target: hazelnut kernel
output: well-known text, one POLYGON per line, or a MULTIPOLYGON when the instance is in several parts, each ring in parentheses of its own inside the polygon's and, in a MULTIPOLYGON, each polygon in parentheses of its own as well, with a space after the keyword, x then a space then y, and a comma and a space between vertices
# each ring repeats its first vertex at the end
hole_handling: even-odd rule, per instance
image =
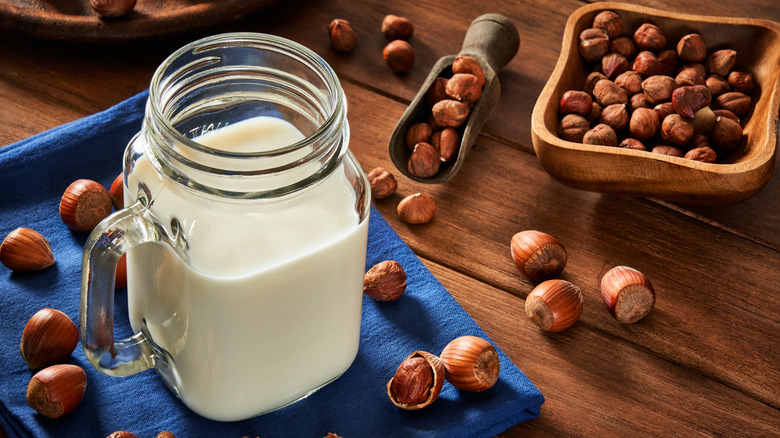
POLYGON ((342 19, 334 19, 329 23, 328 30, 332 49, 342 52, 349 52, 355 48, 357 41, 357 34, 351 25, 349 21, 342 19))
POLYGON ((441 162, 441 158, 437 150, 431 145, 429 143, 421 142, 416 145, 408 160, 407 166, 410 173, 416 176, 423 178, 434 176, 439 170, 441 162))
POLYGON ((629 130, 632 136, 638 140, 647 140, 655 136, 661 126, 656 112, 653 110, 645 108, 637 108, 632 114, 629 121, 629 130))
POLYGON ((575 113, 586 117, 591 111, 593 103, 592 99, 589 94, 582 91, 570 90, 563 94, 560 103, 559 112, 562 114, 566 114, 575 113))
POLYGON ((450 127, 455 128, 463 124, 470 114, 470 106, 466 103, 451 99, 446 99, 436 103, 432 109, 432 115, 436 125, 443 127, 450 127))
POLYGON ((406 289, 406 283, 407 277, 403 268, 397 261, 387 260, 373 266, 364 276, 363 292, 370 297, 379 301, 394 301, 401 297, 406 289))
POLYGON ((410 44, 403 40, 395 40, 386 45, 383 51, 383 57, 390 70, 396 73, 405 73, 411 70, 415 61, 415 55, 414 50, 410 44))
POLYGON ((430 124, 424 122, 412 124, 407 131, 406 138, 406 143, 410 150, 413 150, 414 146, 419 143, 424 142, 429 142, 432 132, 432 128, 430 124))
POLYGON ((381 167, 378 167, 371 170, 367 175, 370 183, 372 197, 376 199, 383 199, 388 197, 395 193, 397 189, 397 182, 394 176, 385 169, 381 167))
POLYGON ((635 44, 639 50, 659 51, 665 48, 666 44, 666 40, 659 27, 649 23, 644 23, 636 30, 633 36, 635 44))
POLYGON ((453 61, 451 68, 454 74, 466 73, 471 74, 477 77, 481 86, 485 85, 485 79, 483 70, 479 64, 474 58, 467 56, 457 56, 453 61))
POLYGON ((456 73, 446 82, 445 93, 451 98, 460 101, 467 102, 473 104, 480 98, 482 91, 482 84, 477 76, 467 73, 456 73))
POLYGON ((684 62, 702 62, 705 60, 707 53, 706 45, 701 35, 697 33, 694 33, 683 36, 677 44, 677 53, 680 60, 684 62))
POLYGON ((410 224, 423 224, 431 221, 435 215, 436 209, 436 204, 430 197, 422 193, 416 193, 401 200, 397 207, 397 211, 401 220, 410 224))
POLYGON ((436 356, 423 351, 415 351, 406 358, 399 366, 394 375, 387 384, 387 393, 393 404, 400 408, 407 410, 417 410, 429 406, 438 396, 442 388, 445 377, 445 370, 443 362, 436 356))
POLYGON ((95 12, 102 17, 112 17, 110 18, 120 17, 126 15, 132 11, 136 4, 136 0, 90 0, 90 5, 95 12))
POLYGON ((602 56, 606 54, 609 47, 609 38, 607 34, 603 29, 591 28, 583 30, 579 37, 580 42, 578 47, 580 55, 588 62, 597 62, 602 56))
POLYGON ((610 39, 618 37, 622 34, 624 25, 621 17, 616 13, 612 11, 602 11, 594 17, 593 27, 604 30, 606 32, 610 39))
POLYGON ((603 123, 597 125, 592 129, 584 134, 583 141, 584 144, 602 145, 609 146, 617 146, 617 136, 613 128, 603 123))
POLYGON ((386 37, 392 40, 398 39, 407 40, 414 34, 414 26, 412 22, 406 18, 397 16, 391 14, 385 16, 381 25, 381 31, 386 37))

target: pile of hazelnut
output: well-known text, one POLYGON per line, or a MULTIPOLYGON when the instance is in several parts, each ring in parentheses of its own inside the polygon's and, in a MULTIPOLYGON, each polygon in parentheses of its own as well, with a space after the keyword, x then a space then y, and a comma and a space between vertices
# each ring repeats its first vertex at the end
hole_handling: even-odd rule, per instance
POLYGON ((466 123, 473 107, 481 96, 485 83, 484 73, 478 62, 470 56, 457 56, 451 67, 452 75, 437 77, 424 97, 431 108, 431 113, 427 121, 412 124, 406 133, 406 144, 412 152, 407 163, 409 173, 422 178, 430 178, 438 173, 442 162, 450 162, 455 160, 459 149, 462 132, 461 127, 466 123))
POLYGON ((567 90, 561 98, 559 110, 562 117, 557 134, 564 140, 589 144, 612 146, 648 151, 710 163, 722 160, 738 148, 742 141, 743 131, 740 120, 749 114, 752 107, 753 78, 752 73, 734 70, 738 54, 732 49, 721 49, 708 54, 704 38, 698 33, 687 34, 678 41, 674 49, 667 48, 667 41, 660 28, 652 23, 644 23, 630 36, 624 34, 623 19, 616 12, 604 11, 594 16, 593 27, 583 31, 579 37, 579 53, 584 60, 595 68, 586 78, 583 90, 567 90))

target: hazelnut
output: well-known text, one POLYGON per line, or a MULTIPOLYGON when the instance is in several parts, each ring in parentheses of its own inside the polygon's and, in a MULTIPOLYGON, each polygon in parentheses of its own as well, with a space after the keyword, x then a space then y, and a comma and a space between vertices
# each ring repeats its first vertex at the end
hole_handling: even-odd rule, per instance
POLYGON ((607 79, 599 80, 594 87, 593 92, 596 101, 603 107, 613 104, 618 103, 626 104, 628 101, 628 97, 626 91, 615 83, 607 79))
POLYGON ((551 235, 540 231, 532 230, 527 230, 515 234, 512 238, 510 244, 511 254, 514 261, 521 273, 532 281, 537 282, 558 276, 566 266, 567 260, 567 252, 561 243, 551 235))
POLYGON ((60 216, 64 223, 70 228, 76 231, 89 232, 101 221, 112 212, 112 201, 109 191, 99 183, 86 179, 79 179, 71 184, 66 190, 62 196, 59 208, 60 216))
POLYGON ((612 104, 603 109, 600 119, 600 123, 608 125, 616 132, 621 131, 628 126, 629 116, 627 108, 625 104, 612 104))
POLYGON ((632 65, 632 69, 640 75, 646 78, 652 76, 663 74, 663 66, 654 53, 647 51, 642 51, 637 54, 632 65))
POLYGON ((376 199, 383 199, 388 197, 395 193, 397 189, 397 182, 394 176, 384 168, 378 167, 373 169, 368 173, 368 177, 370 184, 372 197, 376 199))
POLYGON ((440 131, 438 150, 442 161, 449 162, 456 158, 460 144, 460 135, 454 128, 446 128, 440 131))
POLYGON ((617 266, 608 271, 601 279, 601 287, 602 297, 610 313, 619 321, 623 323, 634 323, 645 317, 654 307, 655 299, 654 289, 648 279, 638 270, 625 266, 617 266))
POLYGON ((476 76, 479 80, 481 86, 483 86, 485 82, 484 72, 478 62, 474 58, 467 56, 457 56, 454 60, 451 68, 454 74, 467 73, 476 76))
POLYGON ((677 44, 677 54, 680 60, 684 62, 702 62, 705 60, 707 53, 707 49, 704 41, 701 35, 697 33, 694 33, 683 36, 677 44))
POLYGON ((644 151, 647 150, 643 143, 636 139, 628 137, 624 139, 619 143, 618 147, 629 149, 644 151))
POLYGON ((139 437, 135 434, 131 432, 127 431, 115 431, 105 438, 137 438, 139 437))
POLYGON ((580 289, 575 285, 567 281, 558 279, 552 279, 544 282, 535 287, 528 296, 525 302, 525 311, 531 320, 544 331, 553 332, 562 331, 575 323, 582 313, 584 300, 580 289))
POLYGON ((398 39, 407 40, 414 34, 414 24, 408 19, 390 14, 385 16, 381 24, 381 31, 386 37, 392 40, 398 39))
POLYGON ((449 79, 442 77, 437 77, 427 92, 425 97, 427 103, 431 106, 435 105, 436 103, 440 101, 448 98, 446 91, 446 85, 449 79))
POLYGON ((669 145, 656 145, 652 150, 653 153, 677 157, 683 157, 685 152, 681 149, 677 147, 669 145))
POLYGON ((636 47, 630 37, 625 36, 621 36, 614 39, 610 38, 610 43, 609 52, 619 53, 620 54, 627 58, 633 57, 636 53, 636 47))
POLYGON ((429 406, 438 397, 445 379, 445 368, 443 362, 436 356, 423 351, 415 351, 406 358, 399 366, 394 375, 387 384, 387 392, 390 399, 397 407, 407 410, 416 410, 429 406))
POLYGON ((61 362, 71 354, 77 345, 79 338, 78 330, 70 318, 62 312, 56 309, 44 308, 33 315, 26 324, 20 341, 20 354, 30 369, 36 369, 43 368, 61 362))
POLYGON ((682 86, 674 90, 671 97, 671 101, 674 108, 677 113, 692 120, 695 116, 697 111, 709 105, 711 100, 711 94, 708 88, 703 85, 695 85, 691 86, 682 86))
POLYGON ((124 196, 123 198, 124 189, 123 191, 124 183, 123 175, 124 174, 120 173, 111 184, 109 191, 114 209, 119 210, 124 207, 124 196))
MULTIPOLYGON (((590 113, 586 116, 588 121, 591 122, 598 120, 603 110, 603 108, 597 102, 593 102, 593 104, 590 113)), ((589 130, 589 125, 587 130, 585 131, 589 130)))
POLYGON ((415 61, 415 55, 414 50, 410 44, 403 40, 394 40, 385 46, 383 50, 383 58, 390 69, 392 71, 396 73, 405 73, 411 70, 415 61))
POLYGON ((8 234, 0 245, 0 262, 13 271, 18 272, 27 272, 40 270, 52 266, 55 262, 50 244, 45 237, 36 231, 28 228, 20 227, 8 234))
POLYGON ((564 116, 559 125, 557 132, 560 137, 565 140, 577 143, 581 143, 584 136, 590 129, 590 124, 586 118, 576 114, 569 114, 564 116))
POLYGON ((579 35, 579 45, 578 47, 580 55, 588 62, 594 63, 601 59, 602 56, 606 54, 609 48, 609 38, 607 34, 603 29, 591 28, 590 29, 586 29, 579 35))
POLYGON ((608 79, 603 73, 599 72, 591 72, 586 78, 584 88, 583 86, 583 91, 591 95, 592 95, 595 86, 597 82, 603 79, 608 79))
POLYGON ((730 85, 727 80, 719 76, 715 75, 710 75, 705 79, 705 84, 710 91, 712 96, 714 97, 727 92, 731 91, 730 85))
POLYGON ((90 0, 90 6, 96 13, 102 17, 118 17, 126 15, 132 11, 136 4, 136 0, 90 0))
POLYGON ((623 55, 616 53, 608 53, 602 57, 602 71, 607 77, 611 79, 628 70, 629 70, 629 64, 627 59, 623 55))
POLYGON ((603 11, 595 16, 593 23, 593 28, 601 29, 606 32, 610 39, 615 38, 621 35, 623 31, 623 20, 617 13, 610 11, 603 11))
POLYGON ((717 159, 717 154, 712 148, 708 147, 700 147, 689 150, 684 156, 685 159, 709 163, 715 163, 717 159))
POLYGON ((675 80, 679 86, 698 85, 706 85, 706 72, 702 64, 695 63, 697 64, 686 64, 678 73, 675 78, 675 80))
POLYGON ((397 211, 401 220, 410 224, 423 224, 431 221, 435 215, 436 209, 435 202, 427 195, 420 193, 416 193, 401 200, 397 207, 397 211))
POLYGON ((652 108, 646 97, 643 93, 637 93, 630 97, 628 106, 631 112, 632 112, 639 108, 652 108))
POLYGON ((491 388, 498 381, 500 370, 500 362, 498 354, 494 346, 485 339, 474 336, 461 336, 448 343, 440 355, 446 371, 445 376, 446 380, 459 389, 472 392, 480 392, 491 388))
POLYGON ((642 86, 643 91, 650 103, 654 105, 669 100, 673 92, 678 86, 674 79, 668 76, 662 75, 655 75, 649 77, 643 81, 642 86))
POLYGON ((613 128, 605 124, 599 124, 584 134, 583 141, 584 144, 602 145, 609 146, 617 146, 617 136, 613 128))
POLYGON ((410 173, 421 178, 425 178, 433 176, 439 171, 441 160, 438 152, 430 143, 421 142, 416 145, 408 160, 407 166, 410 173))
POLYGON ((694 134, 694 129, 693 125, 679 114, 671 114, 665 118, 661 124, 661 135, 665 143, 666 142, 678 146, 685 146, 689 144, 694 134))
POLYGON ((666 102, 656 105, 653 109, 658 117, 659 123, 665 119, 669 115, 675 112, 672 102, 666 102))
POLYGON ((642 91, 642 87, 641 87, 643 80, 640 74, 635 71, 631 70, 622 73, 615 78, 615 83, 621 87, 626 91, 628 95, 634 95, 642 91))
POLYGON ((158 433, 155 438, 176 438, 174 434, 172 432, 168 431, 163 431, 159 433, 158 433))
POLYGON ((717 109, 712 111, 714 113, 716 117, 723 117, 728 118, 738 123, 739 124, 741 124, 740 118, 730 111, 725 109, 717 109))
POLYGON ((747 72, 733 71, 728 75, 727 81, 732 90, 746 94, 750 94, 752 91, 754 86, 753 81, 753 75, 747 72))
POLYGON ((644 23, 636 30, 633 36, 635 44, 639 50, 644 50, 656 52, 666 48, 666 40, 660 29, 656 26, 650 23, 644 23))
POLYGON ((394 301, 401 297, 405 290, 407 277, 403 268, 397 261, 387 260, 374 265, 364 276, 363 292, 370 297, 379 301, 394 301))
POLYGON ((740 145, 743 135, 743 131, 740 124, 728 118, 722 117, 717 117, 714 125, 713 125, 710 137, 711 142, 715 149, 720 152, 727 153, 732 151, 740 145))
POLYGON ((28 405, 40 414, 48 418, 58 418, 72 411, 82 399, 86 389, 86 375, 83 369, 76 365, 64 364, 59 364, 45 368, 34 375, 27 386, 26 398, 28 405))
POLYGON ((732 91, 733 92, 724 93, 716 97, 716 103, 719 108, 728 110, 735 114, 738 117, 742 118, 751 110, 751 98, 748 96, 740 92, 732 91))
POLYGON ((349 52, 355 48, 357 40, 357 34, 349 22, 349 21, 342 19, 334 19, 329 23, 328 30, 332 49, 342 52, 349 52))
POLYGON ((724 49, 712 53, 705 61, 705 68, 708 73, 726 78, 736 62, 736 51, 729 49, 724 49))
POLYGON ((697 134, 709 134, 717 116, 714 113, 709 106, 706 106, 697 111, 693 119, 694 132, 697 134))
POLYGON ((679 62, 676 50, 669 49, 667 50, 662 50, 657 54, 657 58, 660 63, 662 68, 659 74, 663 74, 669 76, 673 76, 678 68, 679 62))
POLYGON ((463 124, 470 114, 470 108, 468 103, 450 99, 446 99, 436 103, 432 109, 432 116, 437 126, 456 128, 463 124))
POLYGON ((430 124, 423 122, 417 123, 411 125, 407 131, 406 138, 406 143, 410 150, 413 150, 415 145, 422 142, 428 142, 432 134, 432 128, 430 124))
POLYGON ((560 102, 559 112, 562 114, 568 114, 572 113, 587 116, 591 112, 593 101, 589 94, 583 91, 569 90, 564 93, 560 102))
POLYGON ((629 122, 629 131, 633 137, 639 140, 647 140, 655 136, 661 126, 656 112, 653 110, 645 108, 637 108, 631 115, 629 122))
POLYGON ((708 136, 703 134, 695 134, 691 142, 692 149, 706 147, 711 148, 710 142, 708 136))
POLYGON ((453 99, 473 104, 480 98, 482 91, 482 85, 484 81, 480 82, 480 79, 474 75, 467 73, 456 73, 447 82, 445 89, 447 96, 453 99))

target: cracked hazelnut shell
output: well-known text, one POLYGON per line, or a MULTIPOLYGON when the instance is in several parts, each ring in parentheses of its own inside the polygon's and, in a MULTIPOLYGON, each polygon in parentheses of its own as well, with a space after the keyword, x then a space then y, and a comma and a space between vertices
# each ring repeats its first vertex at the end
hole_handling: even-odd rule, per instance
POLYGON ((409 410, 418 410, 426 407, 433 403, 440 393, 445 379, 445 366, 438 356, 423 351, 415 351, 408 356, 399 366, 394 375, 387 383, 387 393, 393 404, 402 409, 409 410))

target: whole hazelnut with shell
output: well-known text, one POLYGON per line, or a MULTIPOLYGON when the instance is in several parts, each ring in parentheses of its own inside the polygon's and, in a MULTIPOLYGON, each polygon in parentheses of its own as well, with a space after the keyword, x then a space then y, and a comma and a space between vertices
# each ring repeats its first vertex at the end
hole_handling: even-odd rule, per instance
POLYGON ((525 312, 532 321, 544 331, 553 332, 562 331, 575 323, 583 312, 584 299, 579 287, 567 281, 558 279, 551 279, 537 285, 527 297, 525 303, 525 312))
POLYGON ((474 336, 462 336, 450 341, 439 356, 445 367, 445 379, 458 389, 474 392, 480 392, 492 388, 499 378, 500 368, 500 362, 498 354, 494 346, 485 339, 474 336))
POLYGON ((634 323, 645 317, 653 309, 655 302, 655 292, 649 280, 638 270, 625 266, 618 266, 609 270, 601 279, 601 287, 602 297, 610 313, 619 321, 623 323, 634 323))
POLYGON ((561 243, 551 235, 537 230, 526 230, 516 233, 511 240, 510 247, 513 260, 521 273, 532 281, 539 282, 560 275, 567 263, 567 252, 561 243))

